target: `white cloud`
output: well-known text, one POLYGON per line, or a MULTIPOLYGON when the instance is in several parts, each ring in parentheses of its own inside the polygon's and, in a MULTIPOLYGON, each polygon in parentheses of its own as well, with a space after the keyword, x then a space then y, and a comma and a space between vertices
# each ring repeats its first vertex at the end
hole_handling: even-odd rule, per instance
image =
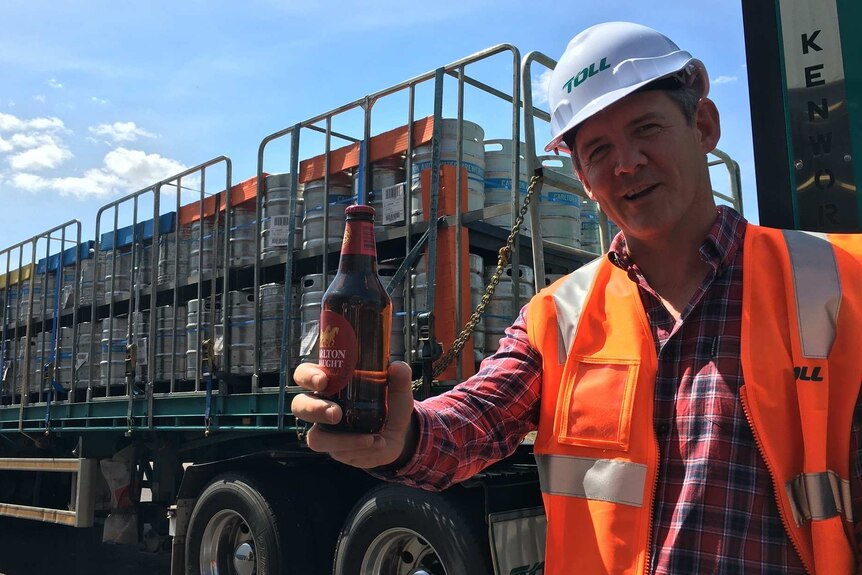
POLYGON ((532 95, 533 105, 544 105, 548 103, 547 97, 552 71, 549 69, 545 69, 538 77, 533 76, 531 80, 532 95))
POLYGON ((63 88, 63 84, 58 81, 54 78, 52 76, 47 82, 47 84, 51 87, 56 89, 60 89, 63 88))
POLYGON ((185 166, 174 160, 155 154, 148 154, 139 150, 131 150, 121 147, 106 153, 102 167, 88 170, 82 177, 71 177, 49 178, 27 173, 19 173, 14 175, 11 180, 16 187, 30 192, 57 191, 62 196, 73 196, 81 199, 92 198, 104 198, 144 188, 173 174, 184 170, 185 166))
POLYGON ((115 122, 112 124, 102 124, 88 129, 94 135, 104 136, 117 143, 124 142, 131 142, 141 138, 155 138, 156 135, 136 126, 135 122, 115 122))
POLYGON ((23 120, 13 115, 0 112, 0 132, 18 132, 28 130, 35 130, 54 131, 63 129, 65 126, 61 119, 54 117, 40 117, 29 120, 23 120))
POLYGON ((64 147, 54 143, 44 144, 9 157, 9 165, 15 170, 21 171, 32 170, 53 169, 72 157, 72 153, 64 147))
POLYGON ((738 80, 738 76, 726 76, 722 75, 716 77, 711 80, 713 84, 717 85, 724 84, 733 83, 738 80))
POLYGON ((96 97, 97 96, 92 96, 91 98, 91 102, 92 102, 99 105, 105 105, 109 103, 109 100, 96 97))
POLYGON ((64 130, 64 123, 57 117, 39 117, 31 119, 22 119, 13 115, 0 113, 0 133, 8 133, 12 135, 3 138, 0 148, 0 153, 5 155, 9 166, 15 171, 28 171, 53 169, 74 156, 62 142, 59 133, 64 130))
POLYGON ((36 147, 42 145, 58 144, 59 142, 53 134, 35 133, 14 133, 8 141, 16 148, 22 148, 27 149, 36 147))
POLYGON ((45 103, 46 101, 46 97, 43 95, 37 95, 33 97, 34 100, 41 103, 45 103))

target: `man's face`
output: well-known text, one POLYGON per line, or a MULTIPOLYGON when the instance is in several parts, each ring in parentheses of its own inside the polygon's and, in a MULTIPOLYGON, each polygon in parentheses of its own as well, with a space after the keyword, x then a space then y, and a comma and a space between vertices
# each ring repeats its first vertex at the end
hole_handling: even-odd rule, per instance
POLYGON ((574 148, 580 163, 578 175, 590 196, 598 202, 608 217, 623 229, 628 241, 648 241, 652 239, 672 239, 688 225, 701 226, 705 217, 714 217, 714 203, 705 155, 715 147, 720 133, 717 110, 711 101, 705 99, 699 103, 694 122, 688 123, 679 106, 662 90, 635 93, 628 96, 587 120, 578 130, 574 148))

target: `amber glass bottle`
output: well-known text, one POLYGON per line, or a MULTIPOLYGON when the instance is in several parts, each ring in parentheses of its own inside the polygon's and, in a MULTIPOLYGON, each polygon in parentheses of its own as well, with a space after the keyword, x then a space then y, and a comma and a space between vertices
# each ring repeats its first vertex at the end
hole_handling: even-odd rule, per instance
POLYGON ((319 362, 328 375, 328 386, 324 396, 340 405, 343 412, 342 420, 338 424, 321 426, 330 432, 373 433, 383 429, 387 415, 387 373, 389 361, 392 307, 391 301, 379 279, 374 232, 374 210, 368 205, 349 206, 345 211, 346 221, 338 272, 323 296, 321 308, 319 343, 319 362))

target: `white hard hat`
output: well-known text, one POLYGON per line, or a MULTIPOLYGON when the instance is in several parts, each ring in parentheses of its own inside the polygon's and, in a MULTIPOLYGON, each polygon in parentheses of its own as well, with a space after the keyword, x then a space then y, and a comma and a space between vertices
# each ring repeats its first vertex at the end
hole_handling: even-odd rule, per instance
POLYGON ((678 74, 682 82, 695 86, 702 98, 708 94, 709 84, 704 65, 662 34, 646 26, 627 22, 609 22, 593 26, 576 35, 570 42, 551 75, 548 97, 551 113, 551 127, 552 139, 544 150, 567 149, 561 136, 598 112, 649 83, 662 78, 678 74))

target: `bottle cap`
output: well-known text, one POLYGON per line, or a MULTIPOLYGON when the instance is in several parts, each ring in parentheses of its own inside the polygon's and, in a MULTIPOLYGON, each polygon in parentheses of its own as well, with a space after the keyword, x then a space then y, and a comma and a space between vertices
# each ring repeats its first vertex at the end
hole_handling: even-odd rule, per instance
POLYGON ((375 214, 375 210, 371 206, 365 205, 350 205, 345 210, 346 217, 365 216, 373 218, 375 214))

